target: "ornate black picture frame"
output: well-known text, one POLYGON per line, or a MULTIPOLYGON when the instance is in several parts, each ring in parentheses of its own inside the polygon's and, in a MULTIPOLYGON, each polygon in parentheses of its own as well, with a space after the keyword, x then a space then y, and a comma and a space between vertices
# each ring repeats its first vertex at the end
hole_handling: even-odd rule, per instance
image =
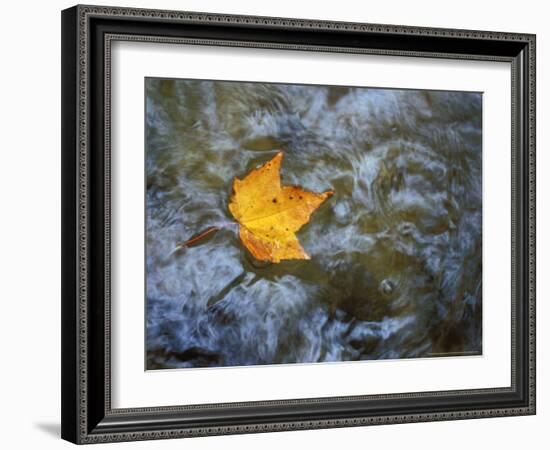
POLYGON ((524 34, 321 21, 90 6, 76 6, 62 12, 62 437, 76 444, 322 428, 535 414, 535 35, 524 34), (128 409, 111 408, 110 301, 110 182, 110 45, 116 40, 227 46, 368 54, 510 62, 512 69, 512 194, 512 261, 511 386, 484 389, 268 401, 128 409))

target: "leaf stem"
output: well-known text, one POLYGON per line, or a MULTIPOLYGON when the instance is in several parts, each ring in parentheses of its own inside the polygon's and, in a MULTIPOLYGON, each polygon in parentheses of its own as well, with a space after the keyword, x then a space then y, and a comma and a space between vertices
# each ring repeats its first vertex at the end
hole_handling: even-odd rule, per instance
POLYGON ((238 230, 238 225, 236 222, 228 221, 220 221, 205 230, 185 241, 177 244, 174 248, 170 253, 170 256, 177 252, 184 249, 192 246, 211 235, 220 230, 230 228, 238 230))
POLYGON ((185 247, 189 247, 221 229, 220 227, 216 226, 212 226, 210 227, 204 231, 184 242, 177 244, 176 249, 177 250, 181 249, 185 247))

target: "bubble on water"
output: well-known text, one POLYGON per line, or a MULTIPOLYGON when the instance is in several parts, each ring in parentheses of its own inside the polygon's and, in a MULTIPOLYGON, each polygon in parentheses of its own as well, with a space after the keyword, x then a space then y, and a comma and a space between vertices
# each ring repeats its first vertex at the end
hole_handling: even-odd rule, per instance
POLYGON ((344 200, 338 202, 333 206, 334 218, 341 224, 346 224, 350 223, 352 219, 351 208, 349 202, 344 200))
POLYGON ((413 224, 409 222, 403 222, 398 225, 397 229, 400 235, 405 237, 412 236, 413 236, 416 230, 416 226, 413 224))
POLYGON ((395 288, 395 284, 392 280, 388 279, 384 279, 380 284, 379 289, 383 294, 388 296, 392 294, 395 288))

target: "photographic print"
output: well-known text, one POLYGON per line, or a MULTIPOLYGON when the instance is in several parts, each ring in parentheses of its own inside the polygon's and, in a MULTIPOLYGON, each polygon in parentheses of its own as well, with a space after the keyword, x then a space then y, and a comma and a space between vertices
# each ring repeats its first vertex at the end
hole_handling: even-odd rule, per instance
POLYGON ((391 359, 482 355, 482 93, 468 92, 184 79, 145 78, 146 341, 145 352, 146 370, 305 363, 323 363, 391 359))

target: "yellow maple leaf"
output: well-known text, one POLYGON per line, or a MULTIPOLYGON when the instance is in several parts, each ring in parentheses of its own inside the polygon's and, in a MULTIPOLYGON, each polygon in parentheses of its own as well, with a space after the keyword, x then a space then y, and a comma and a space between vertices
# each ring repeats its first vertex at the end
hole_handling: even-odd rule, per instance
POLYGON ((297 186, 281 186, 280 177, 280 169, 283 153, 279 152, 275 157, 260 167, 253 170, 243 179, 234 178, 233 194, 230 200, 229 208, 232 214, 239 224, 239 235, 242 242, 257 260, 277 263, 285 259, 311 259, 301 246, 295 234, 302 226, 308 222, 312 213, 319 207, 322 202, 333 194, 333 190, 320 193, 307 191, 297 186))

